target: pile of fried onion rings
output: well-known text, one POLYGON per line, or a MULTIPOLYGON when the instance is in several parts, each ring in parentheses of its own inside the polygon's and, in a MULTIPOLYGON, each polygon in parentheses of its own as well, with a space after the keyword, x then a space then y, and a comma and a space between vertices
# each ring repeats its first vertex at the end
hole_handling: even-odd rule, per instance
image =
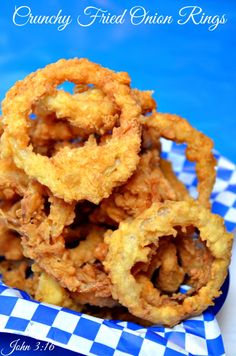
POLYGON ((151 92, 131 88, 129 75, 123 72, 117 73, 85 59, 63 59, 31 74, 14 85, 8 92, 2 104, 2 115, 0 123, 0 271, 6 284, 24 290, 37 300, 58 305, 104 318, 113 318, 134 321, 143 325, 156 324, 172 326, 187 318, 197 315, 214 303, 224 281, 230 261, 232 245, 232 235, 226 232, 222 218, 210 213, 210 197, 215 181, 216 171, 212 140, 192 127, 186 120, 176 115, 159 113, 151 92), (185 186, 174 173, 171 163, 162 158, 161 137, 186 146, 186 158, 195 164, 198 181, 198 199, 193 200, 185 186), (73 92, 66 91, 67 82, 74 83, 73 92), (188 290, 184 295, 179 289, 186 284, 188 290))

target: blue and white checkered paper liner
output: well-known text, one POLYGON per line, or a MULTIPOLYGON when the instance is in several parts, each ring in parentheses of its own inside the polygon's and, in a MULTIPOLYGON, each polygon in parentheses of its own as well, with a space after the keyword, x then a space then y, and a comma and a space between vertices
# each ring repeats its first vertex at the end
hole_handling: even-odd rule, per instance
MULTIPOLYGON (((218 214, 224 218, 226 227, 229 232, 232 232, 236 227, 236 166, 228 160, 215 151, 214 154, 217 161, 217 179, 211 196, 212 208, 212 212, 218 214)), ((186 160, 184 153, 186 145, 179 145, 170 141, 162 139, 162 147, 163 153, 162 157, 171 161, 175 172, 178 177, 186 186, 189 190, 192 196, 195 198, 197 197, 197 181, 194 164, 186 160)))
MULTIPOLYGON (((67 309, 34 301, 24 292, 9 288, 0 282, 0 332, 7 332, 32 337, 39 340, 48 341, 62 347, 85 355, 118 356, 138 355, 147 356, 153 355, 164 356, 193 355, 202 356, 206 355, 217 356, 225 354, 221 333, 212 309, 209 309, 201 315, 185 321, 171 329, 158 326, 144 328, 131 322, 110 321, 75 312, 67 309)), ((225 220, 228 231, 232 231, 236 225, 236 166, 217 153, 215 155, 218 161, 217 180, 212 196, 212 202, 213 212, 220 214, 225 220)), ((180 146, 168 141, 163 140, 163 157, 172 161, 174 169, 179 178, 187 185, 192 195, 196 196, 196 186, 197 182, 193 164, 186 161, 184 154, 184 146, 180 146)))

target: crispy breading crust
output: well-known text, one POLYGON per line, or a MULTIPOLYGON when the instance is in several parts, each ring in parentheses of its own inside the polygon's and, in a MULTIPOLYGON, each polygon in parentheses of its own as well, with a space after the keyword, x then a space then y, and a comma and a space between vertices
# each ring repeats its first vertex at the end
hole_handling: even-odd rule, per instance
POLYGON ((140 161, 136 170, 126 183, 120 187, 116 188, 109 198, 103 200, 98 208, 93 213, 90 218, 92 222, 108 223, 112 221, 119 223, 129 217, 134 217, 138 215, 146 209, 150 207, 153 202, 168 200, 176 200, 177 197, 174 189, 169 182, 164 176, 159 164, 159 152, 155 149, 147 151, 140 155, 140 161))
POLYGON ((7 260, 11 260, 16 261, 23 259, 23 254, 21 244, 20 234, 19 236, 14 230, 10 230, 4 222, 0 220, 0 256, 4 256, 7 260))
POLYGON ((179 116, 171 114, 155 113, 143 119, 143 124, 149 128, 155 129, 159 132, 159 136, 180 143, 187 143, 186 156, 191 162, 196 162, 196 171, 198 179, 198 192, 199 194, 198 199, 201 204, 207 207, 210 206, 209 200, 215 181, 216 175, 215 164, 216 166, 216 161, 212 152, 213 142, 210 138, 192 127, 187 121, 179 116))
POLYGON ((205 208, 195 201, 175 202, 167 201, 163 203, 156 203, 149 209, 135 219, 126 221, 121 223, 119 229, 112 234, 106 237, 105 240, 109 247, 106 259, 104 263, 106 270, 109 274, 112 284, 112 292, 113 298, 118 300, 123 305, 127 307, 132 314, 155 323, 172 326, 176 324, 187 317, 199 314, 209 306, 213 304, 213 299, 219 295, 219 291, 227 274, 227 269, 230 262, 233 235, 226 232, 224 227, 222 218, 212 214, 205 208), (192 296, 188 296, 178 302, 178 300, 172 300, 164 295, 161 297, 159 291, 153 287, 148 278, 143 275, 139 278, 135 279, 131 272, 132 267, 138 262, 148 262, 151 245, 154 244, 158 247, 158 241, 160 237, 177 235, 176 226, 186 227, 192 224, 199 229, 201 240, 205 241, 208 248, 214 258, 211 268, 211 275, 206 285, 202 287, 192 296))
POLYGON ((39 301, 48 302, 105 317, 115 315, 123 319, 138 321, 144 325, 148 323, 159 323, 172 326, 184 319, 200 313, 218 296, 229 266, 233 236, 226 232, 221 218, 211 214, 209 200, 215 179, 215 161, 212 151, 213 142, 194 128, 184 119, 176 115, 156 113, 156 104, 151 91, 141 91, 130 88, 130 79, 127 73, 116 73, 84 59, 61 60, 31 74, 10 89, 3 103, 3 116, 0 120, 0 220, 0 268, 4 282, 13 287, 24 289, 39 301), (177 178, 170 163, 161 158, 161 137, 175 142, 187 144, 186 158, 195 163, 198 182, 198 202, 193 201, 184 185, 177 178), (74 82, 75 86, 73 95, 57 87, 65 81, 74 82), (183 282, 190 287, 186 294, 181 293, 180 287, 183 282), (132 314, 127 313, 126 306, 132 314))
POLYGON ((133 97, 129 86, 121 83, 116 79, 117 75, 113 72, 87 60, 77 58, 69 60, 61 60, 31 74, 22 81, 17 83, 10 89, 5 98, 2 105, 5 129, 1 139, 2 155, 6 157, 12 155, 17 166, 25 171, 31 178, 35 178, 50 189, 54 195, 68 202, 85 199, 98 204, 101 199, 109 196, 113 188, 125 182, 134 171, 139 161, 138 153, 140 148, 140 123, 141 107, 133 97), (33 147, 29 145, 28 118, 34 104, 44 97, 45 93, 50 93, 61 83, 66 80, 70 80, 78 84, 93 84, 114 100, 121 113, 119 119, 120 127, 114 128, 112 136, 105 144, 99 145, 95 141, 91 144, 71 150, 66 146, 51 158, 33 153, 33 147))
POLYGON ((95 88, 91 88, 84 92, 72 95, 62 90, 58 90, 51 94, 41 99, 39 103, 37 103, 35 110, 36 115, 41 118, 55 113, 58 120, 62 119, 66 119, 67 122, 79 129, 77 132, 79 136, 84 136, 96 133, 99 134, 103 134, 109 130, 112 130, 119 116, 117 110, 115 103, 99 89, 95 88))

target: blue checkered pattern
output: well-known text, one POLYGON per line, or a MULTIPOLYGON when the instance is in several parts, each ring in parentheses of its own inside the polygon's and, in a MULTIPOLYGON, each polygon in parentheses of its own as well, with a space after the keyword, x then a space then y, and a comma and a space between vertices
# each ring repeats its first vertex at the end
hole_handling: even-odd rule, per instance
MULTIPOLYGON (((214 315, 214 310, 210 308, 200 316, 189 319, 171 329, 158 326, 143 328, 138 325, 129 322, 113 321, 108 321, 62 308, 32 301, 25 292, 9 288, 0 282, 0 331, 19 334, 50 342, 70 350, 86 355, 119 356, 140 355, 177 356, 181 355, 198 356, 218 356, 225 355, 223 343, 220 331, 214 315)), ((215 155, 218 161, 217 181, 212 196, 213 211, 224 217, 228 230, 232 231, 236 225, 236 170, 233 164, 216 153, 215 155)), ((178 176, 188 187, 195 198, 197 194, 196 187, 197 181, 193 165, 186 161, 184 154, 184 146, 180 146, 168 141, 163 141, 163 157, 172 161, 174 169, 178 176)))
POLYGON ((185 321, 172 329, 156 326, 144 328, 130 322, 110 321, 101 319, 71 311, 60 307, 48 305, 31 300, 25 300, 23 294, 16 290, 11 289, 0 283, 0 331, 19 334, 50 342, 67 349, 89 355, 115 356, 144 355, 174 356, 183 355, 212 355, 217 356, 224 355, 224 348, 219 328, 213 313, 206 311, 200 316, 185 321))
MULTIPOLYGON (((236 226, 236 166, 217 152, 215 152, 215 157, 218 163, 217 170, 217 178, 211 198, 213 213, 219 214, 224 218, 227 229, 230 232, 234 230, 236 226)), ((163 158, 167 159, 172 162, 174 171, 178 177, 187 187, 194 198, 197 198, 197 181, 194 164, 186 160, 184 153, 185 149, 185 145, 179 145, 171 141, 162 139, 163 158)))

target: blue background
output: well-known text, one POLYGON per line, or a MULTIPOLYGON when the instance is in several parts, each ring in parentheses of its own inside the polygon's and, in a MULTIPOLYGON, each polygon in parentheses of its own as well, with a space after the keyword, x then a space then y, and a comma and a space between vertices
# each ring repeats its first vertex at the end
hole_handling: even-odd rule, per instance
POLYGON ((86 57, 116 70, 124 70, 129 72, 132 78, 133 86, 143 89, 154 89, 160 111, 177 113, 189 119, 194 126, 203 131, 214 139, 216 148, 224 155, 235 162, 236 142, 236 130, 234 105, 236 101, 236 20, 236 2, 232 0, 188 0, 125 1, 105 0, 95 1, 43 0, 39 1, 15 0, 2 0, 0 6, 0 100, 4 97, 5 92, 17 79, 21 79, 30 72, 62 57, 68 58, 78 56, 86 57), (82 13, 84 8, 89 5, 98 6, 117 14, 121 13, 124 8, 130 8, 135 5, 142 5, 153 13, 157 11, 161 14, 171 15, 176 19, 180 8, 187 5, 197 5, 202 7, 207 15, 227 14, 228 22, 211 33, 206 26, 188 24, 184 26, 174 25, 150 25, 132 26, 128 22, 122 25, 103 25, 99 24, 84 28, 78 26, 76 22, 77 15, 82 13), (38 25, 29 25, 22 27, 17 27, 13 24, 12 19, 15 5, 29 5, 34 15, 48 15, 56 14, 60 8, 64 14, 73 14, 73 23, 60 33, 56 26, 38 25))

